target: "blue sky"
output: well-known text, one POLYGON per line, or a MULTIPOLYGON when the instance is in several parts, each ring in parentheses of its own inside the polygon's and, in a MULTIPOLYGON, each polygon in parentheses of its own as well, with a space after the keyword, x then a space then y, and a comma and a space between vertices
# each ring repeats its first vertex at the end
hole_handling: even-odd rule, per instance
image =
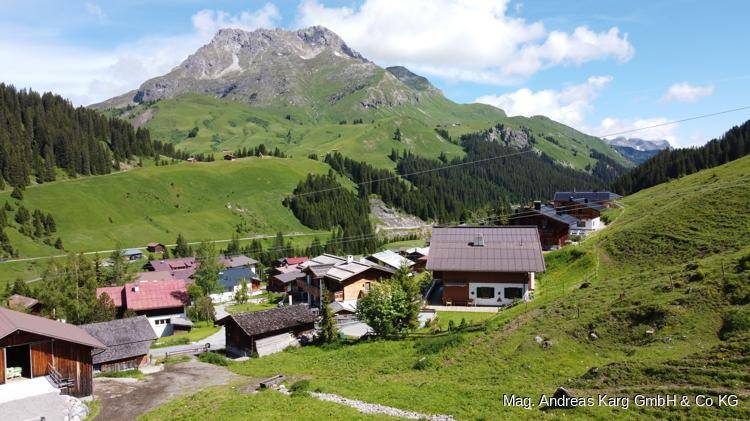
MULTIPOLYGON (((750 3, 739 1, 544 1, 376 0, 354 1, 301 0, 293 1, 202 1, 198 0, 136 1, 27 1, 3 0, 0 9, 0 80, 24 87, 58 92, 78 104, 93 103, 137 87, 143 80, 164 73, 209 39, 219 27, 230 26, 251 30, 258 27, 294 28, 320 23, 340 34, 347 43, 381 66, 403 64, 424 75, 457 102, 484 102, 499 106, 511 114, 543 114, 594 135, 603 135, 678 119, 750 105, 750 58, 742 41, 750 38, 746 17, 750 12, 750 3)), ((629 134, 634 137, 665 138, 680 146, 697 145, 750 118, 750 109, 728 114, 629 134)))

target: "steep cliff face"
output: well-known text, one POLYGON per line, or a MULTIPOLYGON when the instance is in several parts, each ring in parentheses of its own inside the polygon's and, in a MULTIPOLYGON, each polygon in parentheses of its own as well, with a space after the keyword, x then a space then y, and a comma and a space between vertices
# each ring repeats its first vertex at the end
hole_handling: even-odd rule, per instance
POLYGON ((348 46, 338 35, 320 25, 293 31, 274 29, 260 29, 250 32, 237 29, 221 29, 210 42, 199 49, 169 73, 144 82, 138 89, 93 106, 97 108, 113 108, 175 97, 187 93, 207 94, 217 98, 233 100, 257 106, 302 106, 325 107, 345 101, 353 107, 372 108, 418 102, 421 96, 439 94, 425 79, 406 70, 414 78, 424 79, 430 89, 415 88, 404 82, 396 75, 379 67, 348 46))

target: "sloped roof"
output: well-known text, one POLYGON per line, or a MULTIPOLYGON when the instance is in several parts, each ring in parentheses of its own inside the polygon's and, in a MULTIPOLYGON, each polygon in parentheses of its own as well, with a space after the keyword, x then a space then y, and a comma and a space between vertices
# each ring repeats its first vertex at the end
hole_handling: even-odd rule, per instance
POLYGON ((303 263, 308 260, 308 257, 304 256, 302 257, 288 257, 284 259, 287 265, 294 266, 292 265, 297 265, 303 263))
POLYGON ((393 269, 367 261, 355 261, 336 265, 335 265, 326 272, 325 277, 331 279, 341 282, 346 280, 354 276, 362 273, 368 270, 375 270, 381 272, 385 275, 389 275, 395 273, 393 269))
POLYGON ((555 220, 569 225, 570 226, 577 226, 581 220, 569 214, 565 213, 559 213, 555 208, 548 206, 542 206, 540 210, 531 209, 531 210, 542 214, 550 218, 555 220))
POLYGON ((408 267, 414 265, 414 262, 390 250, 385 250, 372 254, 370 257, 378 262, 382 262, 393 268, 399 269, 403 266, 407 266, 408 267))
POLYGON ((135 317, 79 326, 107 346, 106 350, 92 352, 94 364, 134 357, 147 354, 151 344, 157 337, 146 316, 135 317))
POLYGON ((285 284, 291 283, 297 279, 305 277, 304 273, 299 270, 295 270, 289 272, 281 273, 273 276, 273 278, 285 284))
POLYGON ((271 332, 280 331, 298 326, 315 322, 316 316, 306 305, 292 305, 261 311, 229 315, 217 321, 217 324, 223 325, 230 320, 234 320, 241 329, 249 336, 253 336, 271 332))
POLYGON ((330 254, 323 254, 313 258, 301 263, 301 267, 307 267, 321 265, 332 265, 344 262, 346 262, 346 258, 341 257, 330 254))
POLYGON ((254 265, 259 262, 247 256, 243 255, 238 255, 234 256, 221 256, 218 261, 226 268, 232 268, 248 266, 254 265))
POLYGON ((185 280, 171 280, 169 281, 143 281, 131 283, 125 285, 125 304, 127 309, 136 311, 140 311, 164 308, 180 307, 189 304, 189 297, 187 291, 185 280), (134 291, 137 285, 139 291, 134 291))
POLYGON ((231 291, 236 286, 241 284, 241 280, 245 279, 249 284, 254 277, 251 269, 243 266, 224 269, 220 274, 219 283, 224 289, 226 291, 231 291))
POLYGON ((430 252, 426 267, 428 270, 445 271, 489 272, 544 272, 545 266, 537 227, 435 227, 432 232, 430 243, 430 252), (483 239, 484 246, 475 246, 474 242, 480 233, 483 239))
POLYGON ((98 299, 102 293, 106 293, 112 300, 115 307, 119 308, 123 306, 123 300, 124 286, 112 286, 110 287, 101 287, 96 289, 96 295, 98 299))
POLYGON ((9 307, 16 308, 22 308, 27 309, 32 307, 40 303, 36 299, 18 294, 14 294, 7 298, 7 303, 9 307))
POLYGON ((136 281, 158 281, 171 280, 175 279, 171 271, 152 271, 150 272, 139 272, 136 276, 136 281))
POLYGON ((611 192, 605 191, 600 192, 556 192, 554 196, 554 201, 564 201, 579 199, 587 199, 590 201, 605 201, 618 199, 623 197, 622 196, 611 192))
POLYGON ((589 200, 584 198, 577 198, 579 199, 574 199, 574 202, 586 207, 596 210, 600 212, 606 209, 604 205, 599 202, 589 200))
POLYGON ((96 348, 105 348, 105 345, 85 331, 77 326, 60 322, 42 317, 15 311, 0 307, 0 339, 5 337, 18 330, 24 331, 69 342, 76 343, 96 348))
POLYGON ((428 255, 429 251, 429 247, 411 247, 413 248, 408 248, 404 251, 408 254, 419 254, 423 256, 424 256, 428 255))
POLYGON ((143 254, 143 251, 139 249, 133 248, 132 249, 128 249, 123 251, 123 255, 126 256, 131 256, 136 255, 143 254))

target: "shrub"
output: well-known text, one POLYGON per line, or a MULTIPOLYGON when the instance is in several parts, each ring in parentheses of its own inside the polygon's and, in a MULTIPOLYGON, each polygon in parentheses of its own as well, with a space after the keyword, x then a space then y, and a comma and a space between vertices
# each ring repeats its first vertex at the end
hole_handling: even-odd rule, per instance
POLYGON ((741 333, 750 332, 750 309, 745 307, 740 309, 730 311, 725 314, 723 318, 723 324, 720 333, 720 337, 724 340, 741 333))
POLYGON ((295 382, 290 388, 290 390, 293 396, 296 395, 305 394, 310 390, 311 386, 310 381, 305 379, 295 382))
POLYGON ((228 361, 226 357, 220 354, 213 352, 203 352, 198 357, 199 361, 206 363, 222 366, 228 366, 228 361))

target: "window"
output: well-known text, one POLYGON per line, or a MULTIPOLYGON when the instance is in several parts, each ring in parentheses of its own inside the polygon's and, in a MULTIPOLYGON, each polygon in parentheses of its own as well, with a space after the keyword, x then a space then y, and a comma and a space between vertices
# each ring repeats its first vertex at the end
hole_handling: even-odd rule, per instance
POLYGON ((505 299, 518 299, 522 298, 523 294, 523 289, 521 288, 513 287, 509 287, 504 289, 504 293, 505 299))
POLYGON ((170 324, 170 319, 158 319, 154 321, 155 326, 156 325, 159 325, 170 324))
POLYGON ((370 291, 371 283, 369 282, 365 282, 363 288, 365 292, 369 292, 370 291))
POLYGON ((476 290, 477 298, 484 299, 490 299, 494 298, 495 293, 495 289, 492 287, 478 287, 476 290))

